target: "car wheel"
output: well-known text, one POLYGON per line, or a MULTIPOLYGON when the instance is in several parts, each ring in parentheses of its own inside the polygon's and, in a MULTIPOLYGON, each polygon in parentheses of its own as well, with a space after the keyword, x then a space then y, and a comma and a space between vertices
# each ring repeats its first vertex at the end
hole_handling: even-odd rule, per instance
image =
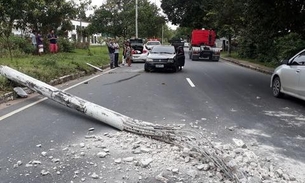
POLYGON ((279 77, 275 77, 273 80, 272 86, 272 90, 273 96, 278 98, 283 96, 283 93, 281 91, 281 82, 279 77))

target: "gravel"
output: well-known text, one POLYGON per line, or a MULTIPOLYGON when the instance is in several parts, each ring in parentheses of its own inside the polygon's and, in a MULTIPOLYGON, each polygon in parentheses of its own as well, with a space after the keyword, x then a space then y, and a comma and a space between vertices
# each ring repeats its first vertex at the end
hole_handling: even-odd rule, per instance
MULTIPOLYGON (((203 156, 191 147, 183 147, 162 142, 146 137, 125 132, 98 134, 83 137, 72 144, 68 144, 58 147, 53 147, 52 150, 44 151, 35 158, 26 164, 21 163, 25 160, 17 160, 12 166, 16 168, 25 168, 25 173, 21 176, 31 177, 34 182, 37 177, 36 171, 40 171, 40 176, 47 177, 52 182, 62 182, 64 177, 64 182, 92 182, 113 183, 133 182, 190 183, 211 182, 218 182, 267 183, 295 183, 301 182, 304 180, 298 180, 287 170, 278 166, 271 157, 260 157, 251 150, 252 146, 258 148, 258 143, 254 146, 247 144, 240 139, 232 139, 233 144, 223 144, 219 142, 210 141, 210 145, 204 142, 199 142, 206 152, 210 152, 210 158, 203 156), (211 159, 216 157, 221 159, 229 167, 232 174, 238 178, 238 182, 228 178, 221 168, 214 163, 211 159)), ((94 129, 89 129, 90 133, 95 133, 94 129)), ((203 139, 195 139, 199 141, 203 139)))

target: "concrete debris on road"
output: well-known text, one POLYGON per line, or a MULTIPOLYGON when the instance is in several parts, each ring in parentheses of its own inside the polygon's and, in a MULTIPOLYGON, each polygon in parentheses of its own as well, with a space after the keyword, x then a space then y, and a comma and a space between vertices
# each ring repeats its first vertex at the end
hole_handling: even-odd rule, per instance
MULTIPOLYGON (((54 147, 48 153, 51 159, 37 154, 39 160, 33 160, 24 166, 24 179, 31 177, 31 180, 39 180, 35 173, 38 168, 32 167, 38 165, 41 167, 40 172, 41 176, 45 176, 52 182, 57 182, 61 180, 61 176, 65 175, 66 179, 65 182, 85 182, 91 179, 97 179, 101 182, 137 182, 141 183, 152 182, 168 183, 172 182, 191 183, 207 182, 232 182, 251 183, 262 182, 266 183, 283 182, 300 183, 294 176, 290 175, 286 170, 277 166, 270 157, 262 158, 256 155, 245 143, 238 139, 234 139, 234 144, 224 144, 211 142, 211 145, 202 143, 207 152, 212 152, 216 150, 217 154, 230 168, 238 178, 238 181, 228 179, 222 170, 212 160, 207 157, 202 158, 202 155, 196 151, 196 149, 187 148, 165 143, 146 137, 140 136, 126 132, 118 132, 105 135, 101 134, 95 134, 95 138, 85 138, 73 144, 67 144, 60 147, 54 147), (140 150, 139 154, 134 153, 135 148, 140 150), (87 156, 80 156, 83 151, 87 156), (140 151, 144 148, 147 148, 146 152, 140 151), (241 148, 244 146, 248 148, 241 148)), ((22 160, 17 160, 18 169, 23 168, 22 160)))
POLYGON ((15 87, 13 88, 14 92, 16 92, 17 95, 22 98, 27 98, 28 96, 28 94, 22 89, 24 88, 19 87, 15 87))

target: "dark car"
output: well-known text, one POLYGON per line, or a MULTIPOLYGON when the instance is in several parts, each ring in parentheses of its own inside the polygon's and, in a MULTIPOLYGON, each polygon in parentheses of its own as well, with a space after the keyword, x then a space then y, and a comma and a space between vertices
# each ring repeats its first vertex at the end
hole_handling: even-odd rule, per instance
POLYGON ((158 46, 154 46, 148 55, 144 66, 145 71, 162 70, 171 70, 175 72, 181 70, 185 63, 185 57, 184 53, 183 46, 178 48, 176 51, 174 46, 166 45, 156 45, 158 46))

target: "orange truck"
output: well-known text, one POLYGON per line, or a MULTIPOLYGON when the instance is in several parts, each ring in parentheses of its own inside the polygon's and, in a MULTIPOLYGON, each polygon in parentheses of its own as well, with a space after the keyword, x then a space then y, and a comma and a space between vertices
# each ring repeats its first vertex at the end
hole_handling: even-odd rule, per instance
POLYGON ((192 60, 204 60, 219 61, 220 57, 220 50, 214 46, 216 46, 215 40, 216 42, 216 32, 213 30, 203 30, 197 29, 192 31, 191 40, 191 45, 189 49, 189 58, 192 60))

